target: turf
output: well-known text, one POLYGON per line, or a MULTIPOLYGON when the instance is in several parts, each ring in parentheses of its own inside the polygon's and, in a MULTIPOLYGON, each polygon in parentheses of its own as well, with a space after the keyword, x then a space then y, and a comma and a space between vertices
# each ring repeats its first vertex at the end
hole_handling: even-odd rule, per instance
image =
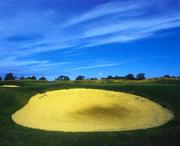
POLYGON ((180 141, 179 139, 180 135, 180 107, 179 109, 180 101, 180 85, 171 83, 172 84, 160 83, 121 83, 98 84, 88 83, 71 83, 49 82, 41 82, 26 81, 22 82, 10 82, 6 83, 2 82, 0 84, 16 84, 22 87, 16 88, 0 88, 0 146, 180 146, 180 141), (150 99, 172 110, 175 114, 175 118, 168 123, 164 125, 159 127, 142 130, 129 131, 117 132, 90 132, 84 133, 78 132, 74 133, 68 132, 50 132, 46 131, 27 128, 17 125, 11 120, 11 115, 16 111, 22 107, 28 102, 29 98, 36 94, 40 92, 44 92, 50 90, 60 89, 75 88, 93 88, 110 90, 117 91, 122 91, 142 96, 150 99))

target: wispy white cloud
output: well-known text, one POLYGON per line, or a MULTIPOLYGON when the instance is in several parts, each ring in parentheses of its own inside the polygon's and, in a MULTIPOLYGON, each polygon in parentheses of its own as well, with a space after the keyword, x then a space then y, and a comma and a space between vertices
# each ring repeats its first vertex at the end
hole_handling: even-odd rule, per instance
POLYGON ((82 65, 79 67, 80 66, 76 67, 75 67, 69 70, 70 71, 86 70, 91 69, 99 68, 110 67, 116 66, 123 65, 134 62, 144 59, 143 57, 139 57, 135 58, 128 59, 121 61, 117 62, 113 62, 108 60, 100 60, 102 59, 98 60, 94 61, 95 60, 89 60, 87 61, 92 63, 91 64, 82 66, 82 65), (92 64, 94 65, 91 65, 92 64))
POLYGON ((97 68, 110 67, 120 65, 123 63, 111 63, 109 64, 100 64, 87 66, 83 66, 72 69, 69 71, 73 71, 84 70, 97 68))
POLYGON ((129 16, 129 14, 134 15, 131 11, 135 13, 134 10, 139 9, 139 10, 147 4, 143 3, 140 3, 140 0, 139 3, 133 2, 132 4, 132 1, 125 1, 123 2, 113 1, 111 2, 100 5, 85 13, 70 19, 64 24, 65 27, 69 26, 74 25, 88 21, 102 17, 117 14, 121 14, 121 16, 129 16))
POLYGON ((82 44, 82 48, 91 47, 102 45, 104 45, 112 43, 125 43, 130 42, 144 38, 146 38, 150 36, 152 36, 152 34, 150 33, 143 34, 141 33, 136 33, 134 34, 118 34, 111 36, 109 36, 99 39, 98 38, 93 40, 93 39, 88 42, 87 44, 83 45, 82 44))
POLYGON ((50 62, 47 60, 16 60, 16 57, 7 57, 9 58, 1 59, 1 62, 0 67, 4 66, 8 67, 6 66, 22 66, 31 65, 42 64, 46 64, 50 62))
POLYGON ((21 60, 23 59, 19 60, 15 58, 17 57, 8 57, 10 58, 2 59, 0 64, 0 68, 4 68, 6 70, 2 71, 1 72, 1 73, 14 72, 16 74, 24 72, 25 75, 27 73, 30 74, 41 72, 44 72, 49 70, 53 71, 54 69, 61 68, 62 71, 62 67, 71 64, 73 64, 73 62, 51 62, 48 60, 21 60))
POLYGON ((152 18, 138 18, 130 20, 124 21, 121 20, 117 23, 111 23, 113 22, 107 23, 97 24, 97 26, 96 27, 92 26, 91 28, 87 29, 83 36, 86 38, 90 38, 86 44, 81 47, 89 47, 107 44, 112 43, 121 43, 134 41, 140 39, 151 37, 155 35, 157 31, 178 27, 180 27, 180 14, 177 15, 167 16, 162 17, 160 16, 152 18))
MULTIPOLYGON (((35 50, 39 51, 58 50, 58 49, 71 47, 79 47, 81 48, 85 47, 89 47, 107 44, 114 43, 122 43, 129 42, 144 38, 153 37, 157 31, 178 27, 180 27, 180 13, 171 13, 164 15, 144 16, 141 14, 147 13, 150 8, 156 5, 156 1, 150 1, 152 2, 139 0, 135 2, 137 3, 132 3, 132 1, 128 1, 123 3, 119 3, 118 1, 114 1, 110 3, 103 4, 86 12, 78 17, 72 18, 64 25, 69 26, 74 26, 80 28, 78 34, 71 34, 71 37, 67 36, 65 43, 63 41, 59 44, 63 47, 55 47, 51 46, 46 49, 43 48, 42 50, 39 48, 35 50), (86 22, 88 24, 84 26, 80 24, 86 22), (95 19, 100 17, 102 19, 95 19)), ((76 28, 67 28, 70 30, 76 28)))
POLYGON ((65 23, 63 24, 53 20, 57 19, 56 11, 50 10, 44 11, 37 15, 36 10, 35 12, 21 13, 13 18, 2 19, 4 20, 0 22, 0 32, 1 34, 0 45, 10 51, 14 55, 30 55, 36 53, 40 53, 49 51, 53 51, 72 48, 78 48, 102 45, 112 43, 121 43, 133 41, 154 36, 156 32, 162 30, 176 27, 180 27, 180 12, 174 12, 158 14, 157 15, 155 11, 153 15, 145 15, 150 12, 152 7, 156 7, 157 3, 155 0, 151 1, 139 0, 133 1, 129 0, 125 2, 113 1, 109 3, 102 4, 83 13, 78 16, 71 17, 66 20, 60 20, 65 23), (13 37, 18 35, 22 37, 24 35, 31 40, 20 42, 18 42, 22 40, 10 41, 4 41, 4 39, 13 37), (41 36, 36 40, 33 39, 33 35, 34 37, 41 36), (66 26, 65 28, 61 26, 66 26))
POLYGON ((115 33, 117 32, 121 34, 122 33, 131 33, 133 34, 135 32, 152 32, 164 29, 166 29, 180 26, 180 15, 176 15, 174 16, 162 17, 146 18, 138 18, 126 21, 121 21, 121 20, 117 23, 113 23, 111 22, 107 24, 105 24, 97 25, 97 26, 93 28, 88 28, 90 29, 85 32, 85 37, 91 37, 98 36, 115 33))

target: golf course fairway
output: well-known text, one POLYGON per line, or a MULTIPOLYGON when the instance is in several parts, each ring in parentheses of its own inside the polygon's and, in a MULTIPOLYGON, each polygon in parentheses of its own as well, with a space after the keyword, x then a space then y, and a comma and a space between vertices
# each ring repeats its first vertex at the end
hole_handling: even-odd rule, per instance
POLYGON ((51 91, 33 96, 25 106, 19 110, 15 112, 12 116, 13 121, 18 124, 27 127, 46 130, 55 131, 85 132, 87 131, 91 132, 96 131, 116 131, 129 130, 142 129, 160 126, 166 123, 174 117, 173 113, 167 109, 156 103, 145 98, 135 95, 127 93, 95 89, 85 89, 78 88, 74 89, 69 89, 57 90, 51 91))

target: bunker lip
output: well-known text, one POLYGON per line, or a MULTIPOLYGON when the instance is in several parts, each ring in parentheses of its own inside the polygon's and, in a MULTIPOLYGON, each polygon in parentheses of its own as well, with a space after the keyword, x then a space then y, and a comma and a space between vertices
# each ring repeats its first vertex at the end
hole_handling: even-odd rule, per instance
POLYGON ((154 102, 142 97, 135 95, 123 92, 118 92, 106 90, 96 89, 74 88, 76 89, 66 89, 50 91, 42 94, 38 94, 34 96, 29 100, 28 104, 16 112, 12 116, 12 120, 17 124, 26 127, 44 130, 53 131, 76 132, 83 132, 118 131, 125 131, 141 129, 151 128, 163 125, 169 121, 174 117, 173 113, 169 110, 154 102))
POLYGON ((0 87, 9 88, 17 88, 21 86, 13 85, 0 85, 0 87))

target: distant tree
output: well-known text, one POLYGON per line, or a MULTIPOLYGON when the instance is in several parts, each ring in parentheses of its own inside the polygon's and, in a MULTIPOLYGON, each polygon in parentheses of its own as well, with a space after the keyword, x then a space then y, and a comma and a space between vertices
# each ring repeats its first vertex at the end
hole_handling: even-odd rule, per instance
POLYGON ((76 80, 85 80, 85 76, 79 75, 80 76, 76 77, 76 80))
POLYGON ((93 78, 93 77, 88 80, 98 80, 98 78, 93 78))
POLYGON ((120 77, 119 76, 115 76, 114 79, 120 79, 120 77))
POLYGON ((178 77, 174 76, 171 76, 167 74, 167 75, 162 76, 165 78, 172 78, 176 79, 178 77))
POLYGON ((12 74, 14 73, 7 73, 4 78, 4 80, 15 80, 16 77, 12 74))
POLYGON ((60 75, 59 77, 54 80, 67 81, 71 79, 69 77, 64 75, 60 75))
POLYGON ((145 78, 145 73, 139 73, 136 75, 136 79, 139 80, 144 80, 145 78))
POLYGON ((167 74, 167 75, 162 76, 165 78, 170 78, 170 75, 167 74))
POLYGON ((0 81, 2 81, 2 77, 0 77, 0 81))
POLYGON ((109 79, 113 79, 113 76, 110 75, 106 78, 109 79))
POLYGON ((107 78, 103 77, 101 78, 99 79, 101 80, 105 80, 107 78))
POLYGON ((41 81, 47 81, 47 78, 43 76, 38 79, 41 81))
POLYGON ((124 77, 129 80, 134 80, 135 78, 133 74, 131 73, 130 73, 124 77))
POLYGON ((29 77, 25 78, 25 79, 32 80, 36 80, 38 79, 34 76, 29 77))
POLYGON ((115 76, 114 79, 125 79, 125 77, 123 76, 115 76))
POLYGON ((38 79, 34 76, 32 76, 31 78, 32 80, 36 80, 38 79))
POLYGON ((26 79, 22 76, 18 79, 22 80, 26 79))

